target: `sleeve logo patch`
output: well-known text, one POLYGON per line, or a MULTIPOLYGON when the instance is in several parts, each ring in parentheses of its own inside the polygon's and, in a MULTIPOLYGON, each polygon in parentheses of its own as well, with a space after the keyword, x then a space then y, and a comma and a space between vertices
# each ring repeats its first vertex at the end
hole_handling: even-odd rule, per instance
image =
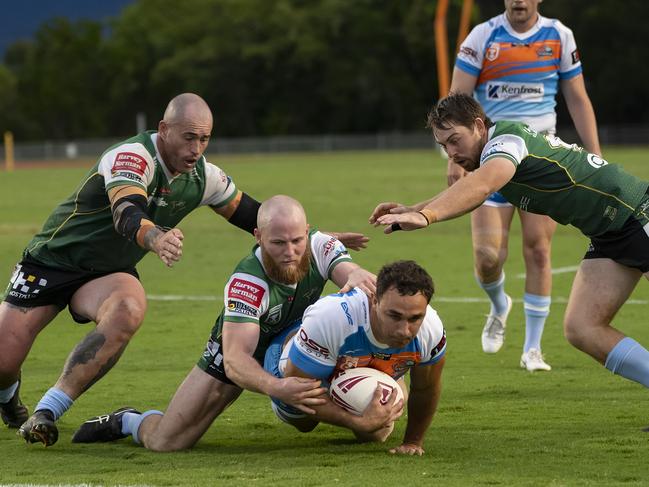
POLYGON ((250 281, 237 278, 235 278, 231 283, 228 290, 228 299, 234 299, 243 301, 256 307, 260 307, 262 303, 262 299, 265 292, 264 288, 250 281))
POLYGON ((331 237, 327 242, 324 247, 324 254, 325 258, 331 251, 333 249, 336 247, 337 240, 335 237, 331 237))
POLYGON ((298 339, 297 341, 307 353, 315 355, 319 357, 328 358, 330 354, 329 349, 319 344, 308 336, 305 330, 301 327, 298 333, 298 339))
POLYGON ((575 49, 575 50, 571 52, 572 65, 573 64, 577 64, 580 60, 580 58, 578 50, 575 49))
POLYGON ((467 46, 462 46, 459 51, 459 54, 464 56, 469 57, 475 60, 477 60, 477 52, 473 49, 467 46))
POLYGON ((147 166, 147 162, 141 155, 131 152, 119 152, 116 157, 112 169, 113 174, 120 171, 129 171, 137 174, 140 176, 144 176, 147 166))
POLYGON ((229 312, 241 314, 253 317, 258 317, 258 309, 254 307, 239 301, 232 300, 228 300, 228 304, 227 307, 229 312))

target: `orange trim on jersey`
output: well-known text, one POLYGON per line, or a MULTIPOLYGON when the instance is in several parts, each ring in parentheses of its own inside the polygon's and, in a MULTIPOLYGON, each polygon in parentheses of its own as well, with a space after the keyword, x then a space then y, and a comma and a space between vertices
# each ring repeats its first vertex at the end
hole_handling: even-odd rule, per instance
POLYGON ((498 79, 503 77, 519 74, 536 72, 557 71, 557 65, 553 64, 549 65, 538 65, 550 61, 555 61, 559 64, 561 56, 561 42, 558 40, 547 40, 530 43, 529 45, 514 45, 510 42, 498 43, 498 55, 491 61, 488 57, 492 47, 486 49, 484 57, 483 64, 478 81, 478 84, 488 80, 498 79), (546 48, 550 48, 553 51, 548 56, 540 56, 539 53, 546 48))
POLYGON ((389 375, 395 379, 402 376, 408 369, 421 362, 421 356, 419 352, 404 352, 406 351, 395 354, 386 354, 385 358, 373 355, 357 356, 349 356, 343 355, 338 358, 333 375, 331 376, 336 376, 341 370, 359 367, 369 367, 383 372, 389 375))
POLYGON ((111 203, 111 205, 116 201, 121 198, 136 194, 147 198, 147 194, 145 190, 139 186, 131 185, 120 185, 109 189, 107 192, 109 200, 111 203))

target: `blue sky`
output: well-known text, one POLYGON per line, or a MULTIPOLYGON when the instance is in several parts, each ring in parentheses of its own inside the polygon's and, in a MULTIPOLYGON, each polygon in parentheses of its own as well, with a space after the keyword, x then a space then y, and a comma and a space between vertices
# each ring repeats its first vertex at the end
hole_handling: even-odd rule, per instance
POLYGON ((43 22, 54 17, 65 17, 71 20, 87 19, 100 20, 110 17, 118 16, 123 7, 137 0, 21 0, 4 3, 0 14, 0 56, 2 56, 9 45, 20 39, 31 39, 38 28, 43 22))

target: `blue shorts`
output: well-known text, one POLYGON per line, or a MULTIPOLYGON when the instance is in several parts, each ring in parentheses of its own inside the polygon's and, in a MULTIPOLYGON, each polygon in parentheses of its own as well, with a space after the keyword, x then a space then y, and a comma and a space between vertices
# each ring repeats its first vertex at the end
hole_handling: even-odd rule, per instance
MULTIPOLYGON (((276 377, 281 378, 283 377, 279 369, 282 354, 287 336, 297 331, 302 324, 301 320, 298 320, 288 327, 279 334, 273 338, 266 351, 263 364, 264 370, 276 377)), ((273 410, 279 419, 290 424, 290 419, 299 419, 308 416, 298 409, 286 404, 271 396, 271 405, 273 410)))
POLYGON ((484 201, 483 205, 487 206, 496 207, 510 207, 513 205, 507 201, 502 194, 498 192, 494 192, 484 201))

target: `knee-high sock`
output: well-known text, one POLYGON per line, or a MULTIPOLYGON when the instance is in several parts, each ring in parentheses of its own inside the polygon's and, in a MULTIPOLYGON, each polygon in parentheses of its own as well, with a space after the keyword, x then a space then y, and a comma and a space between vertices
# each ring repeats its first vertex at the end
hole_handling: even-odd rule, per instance
POLYGON ((504 271, 495 282, 487 283, 482 283, 476 275, 476 280, 481 288, 486 292, 491 302, 491 314, 500 315, 506 313, 508 305, 506 295, 504 289, 505 279, 504 271))
POLYGON ((123 414, 122 421, 122 433, 128 435, 128 434, 132 435, 133 439, 136 443, 140 444, 140 440, 138 435, 138 431, 141 424, 145 418, 151 415, 163 415, 162 411, 154 410, 150 410, 141 414, 128 412, 123 414))
POLYGON ((56 387, 52 387, 45 394, 37 405, 34 411, 44 410, 48 410, 52 412, 55 420, 59 419, 72 405, 74 401, 64 392, 56 387))
POLYGON ((17 389, 18 389, 19 383, 17 380, 14 384, 5 389, 0 390, 0 403, 8 403, 13 397, 17 389))
POLYGON ((543 296, 526 293, 524 295, 524 308, 526 323, 525 343, 523 351, 525 352, 533 348, 541 350, 541 340, 546 319, 549 313, 551 298, 550 296, 543 296))
POLYGON ((649 351, 637 342, 631 338, 625 336, 609 353, 605 363, 605 367, 614 373, 626 378, 640 383, 649 388, 649 351))

